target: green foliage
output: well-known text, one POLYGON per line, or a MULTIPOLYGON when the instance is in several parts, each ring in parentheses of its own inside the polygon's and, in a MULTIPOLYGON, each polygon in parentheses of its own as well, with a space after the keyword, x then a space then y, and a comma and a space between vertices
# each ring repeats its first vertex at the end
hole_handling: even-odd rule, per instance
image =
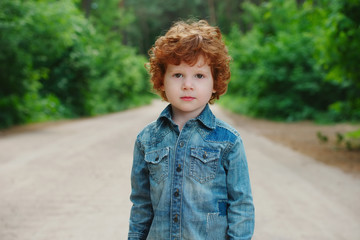
MULTIPOLYGON (((317 137, 321 143, 325 143, 328 142, 328 136, 324 135, 322 132, 318 131, 317 133, 317 137)), ((338 140, 339 138, 340 140, 339 135, 336 135, 338 136, 338 140)))
MULTIPOLYGON (((1 13, 0 14, 0 77, 2 82, 0 92, 0 127, 8 126, 24 122, 29 122, 39 118, 36 111, 42 106, 50 106, 56 107, 60 104, 53 104, 58 101, 52 95, 40 96, 39 92, 42 87, 40 80, 48 77, 49 70, 46 64, 59 56, 61 52, 71 40, 71 33, 65 31, 52 22, 59 20, 53 8, 60 9, 60 6, 45 6, 45 2, 2 1, 0 4, 1 13), (47 25, 46 29, 43 25, 47 25)), ((60 109, 56 112, 62 112, 60 109)), ((61 14, 59 10, 57 14, 61 14)))
POLYGON ((135 20, 134 16, 131 12, 127 11, 121 6, 125 0, 103 0, 99 1, 92 1, 91 5, 91 9, 89 17, 90 22, 94 25, 98 32, 105 36, 109 40, 117 41, 117 42, 121 40, 123 33, 124 28, 130 24, 135 20))
POLYGON ((140 103, 149 102, 150 98, 149 90, 150 86, 144 64, 146 61, 145 57, 140 56, 136 56, 133 49, 126 48, 117 43, 113 42, 111 48, 98 46, 101 50, 97 60, 99 62, 99 66, 94 73, 96 76, 90 85, 89 95, 87 96, 88 102, 87 109, 89 114, 93 115, 122 110, 130 106, 137 105, 140 103), (113 51, 110 49, 117 49, 117 51, 113 51))
POLYGON ((2 0, 0 4, 0 72, 1 85, 0 92, 0 128, 6 127, 16 124, 78 116, 90 115, 120 110, 138 103, 149 101, 146 97, 137 99, 136 95, 148 95, 148 77, 143 65, 145 61, 143 57, 137 56, 135 51, 122 45, 112 32, 106 33, 109 29, 105 28, 106 22, 97 24, 94 16, 92 24, 76 6, 71 0, 57 1, 48 1, 2 0))
POLYGON ((315 37, 316 41, 317 53, 316 58, 322 68, 326 73, 326 80, 331 81, 343 86, 347 85, 347 92, 343 99, 334 102, 330 107, 330 111, 334 114, 341 115, 343 119, 360 119, 360 73, 359 69, 360 57, 359 53, 360 51, 360 2, 352 0, 346 1, 336 0, 332 1, 328 0, 321 3, 318 13, 322 18, 321 27, 316 29, 318 33, 315 37))
POLYGON ((316 37, 319 26, 324 20, 321 11, 307 2, 299 8, 295 1, 273 0, 259 6, 247 2, 242 6, 246 11, 245 17, 253 22, 253 28, 245 34, 240 31, 238 26, 234 25, 227 39, 230 52, 234 60, 232 64, 232 79, 229 86, 229 96, 225 98, 224 102, 228 103, 230 98, 234 101, 230 106, 234 110, 249 115, 274 119, 283 119, 290 121, 305 119, 314 119, 341 120, 360 119, 354 112, 360 113, 358 108, 347 101, 350 96, 354 96, 354 92, 359 92, 359 87, 348 81, 324 81, 328 73, 315 57, 319 52, 317 47, 320 41, 316 37), (350 114, 345 115, 346 108, 350 114))
MULTIPOLYGON (((337 149, 356 150, 360 150, 360 129, 354 131, 348 132, 344 134, 338 132, 335 134, 336 138, 335 144, 337 149)), ((327 143, 329 139, 330 138, 321 132, 319 130, 317 133, 317 137, 321 143, 327 143)))
POLYGON ((348 132, 346 133, 344 138, 347 148, 351 150, 360 150, 360 129, 357 129, 359 130, 348 132))

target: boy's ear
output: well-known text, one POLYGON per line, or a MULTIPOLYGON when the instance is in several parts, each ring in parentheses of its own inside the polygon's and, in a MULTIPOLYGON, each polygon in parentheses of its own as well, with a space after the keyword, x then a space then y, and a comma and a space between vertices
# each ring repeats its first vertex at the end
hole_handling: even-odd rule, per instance
POLYGON ((217 92, 214 88, 212 91, 212 93, 216 93, 217 92))
POLYGON ((165 88, 163 84, 160 88, 161 91, 165 91, 165 88))

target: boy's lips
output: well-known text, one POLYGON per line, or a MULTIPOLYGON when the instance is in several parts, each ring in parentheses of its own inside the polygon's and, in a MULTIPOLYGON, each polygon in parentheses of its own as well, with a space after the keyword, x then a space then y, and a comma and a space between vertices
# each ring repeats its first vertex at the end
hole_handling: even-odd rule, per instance
POLYGON ((181 97, 181 100, 186 101, 191 101, 195 99, 195 97, 188 96, 185 96, 181 97))

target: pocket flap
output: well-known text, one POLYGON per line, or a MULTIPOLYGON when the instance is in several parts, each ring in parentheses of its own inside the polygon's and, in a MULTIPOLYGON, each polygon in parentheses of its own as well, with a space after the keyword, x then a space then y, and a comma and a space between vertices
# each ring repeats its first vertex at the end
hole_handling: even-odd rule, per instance
POLYGON ((154 164, 158 164, 164 158, 169 155, 169 148, 167 147, 165 148, 164 148, 148 152, 145 153, 145 161, 154 164))
POLYGON ((203 162, 203 163, 207 163, 214 160, 219 159, 220 155, 220 150, 213 149, 200 147, 198 148, 192 148, 191 151, 191 156, 196 158, 203 162))

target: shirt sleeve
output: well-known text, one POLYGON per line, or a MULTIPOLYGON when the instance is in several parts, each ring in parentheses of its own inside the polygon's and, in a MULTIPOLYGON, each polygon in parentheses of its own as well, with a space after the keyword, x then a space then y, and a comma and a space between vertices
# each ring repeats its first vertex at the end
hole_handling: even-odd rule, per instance
POLYGON ((228 230, 227 234, 230 240, 247 240, 251 239, 254 231, 254 208, 247 162, 244 147, 240 136, 231 148, 227 156, 226 163, 228 172, 227 177, 228 199, 228 230))
POLYGON ((145 240, 148 234, 150 226, 152 222, 153 216, 152 203, 151 205, 150 192, 149 173, 144 157, 144 153, 141 147, 141 143, 137 140, 135 144, 133 158, 133 163, 131 175, 131 186, 132 190, 131 192, 130 199, 133 204, 131 210, 130 216, 129 227, 128 240, 138 240, 143 239, 145 240))

